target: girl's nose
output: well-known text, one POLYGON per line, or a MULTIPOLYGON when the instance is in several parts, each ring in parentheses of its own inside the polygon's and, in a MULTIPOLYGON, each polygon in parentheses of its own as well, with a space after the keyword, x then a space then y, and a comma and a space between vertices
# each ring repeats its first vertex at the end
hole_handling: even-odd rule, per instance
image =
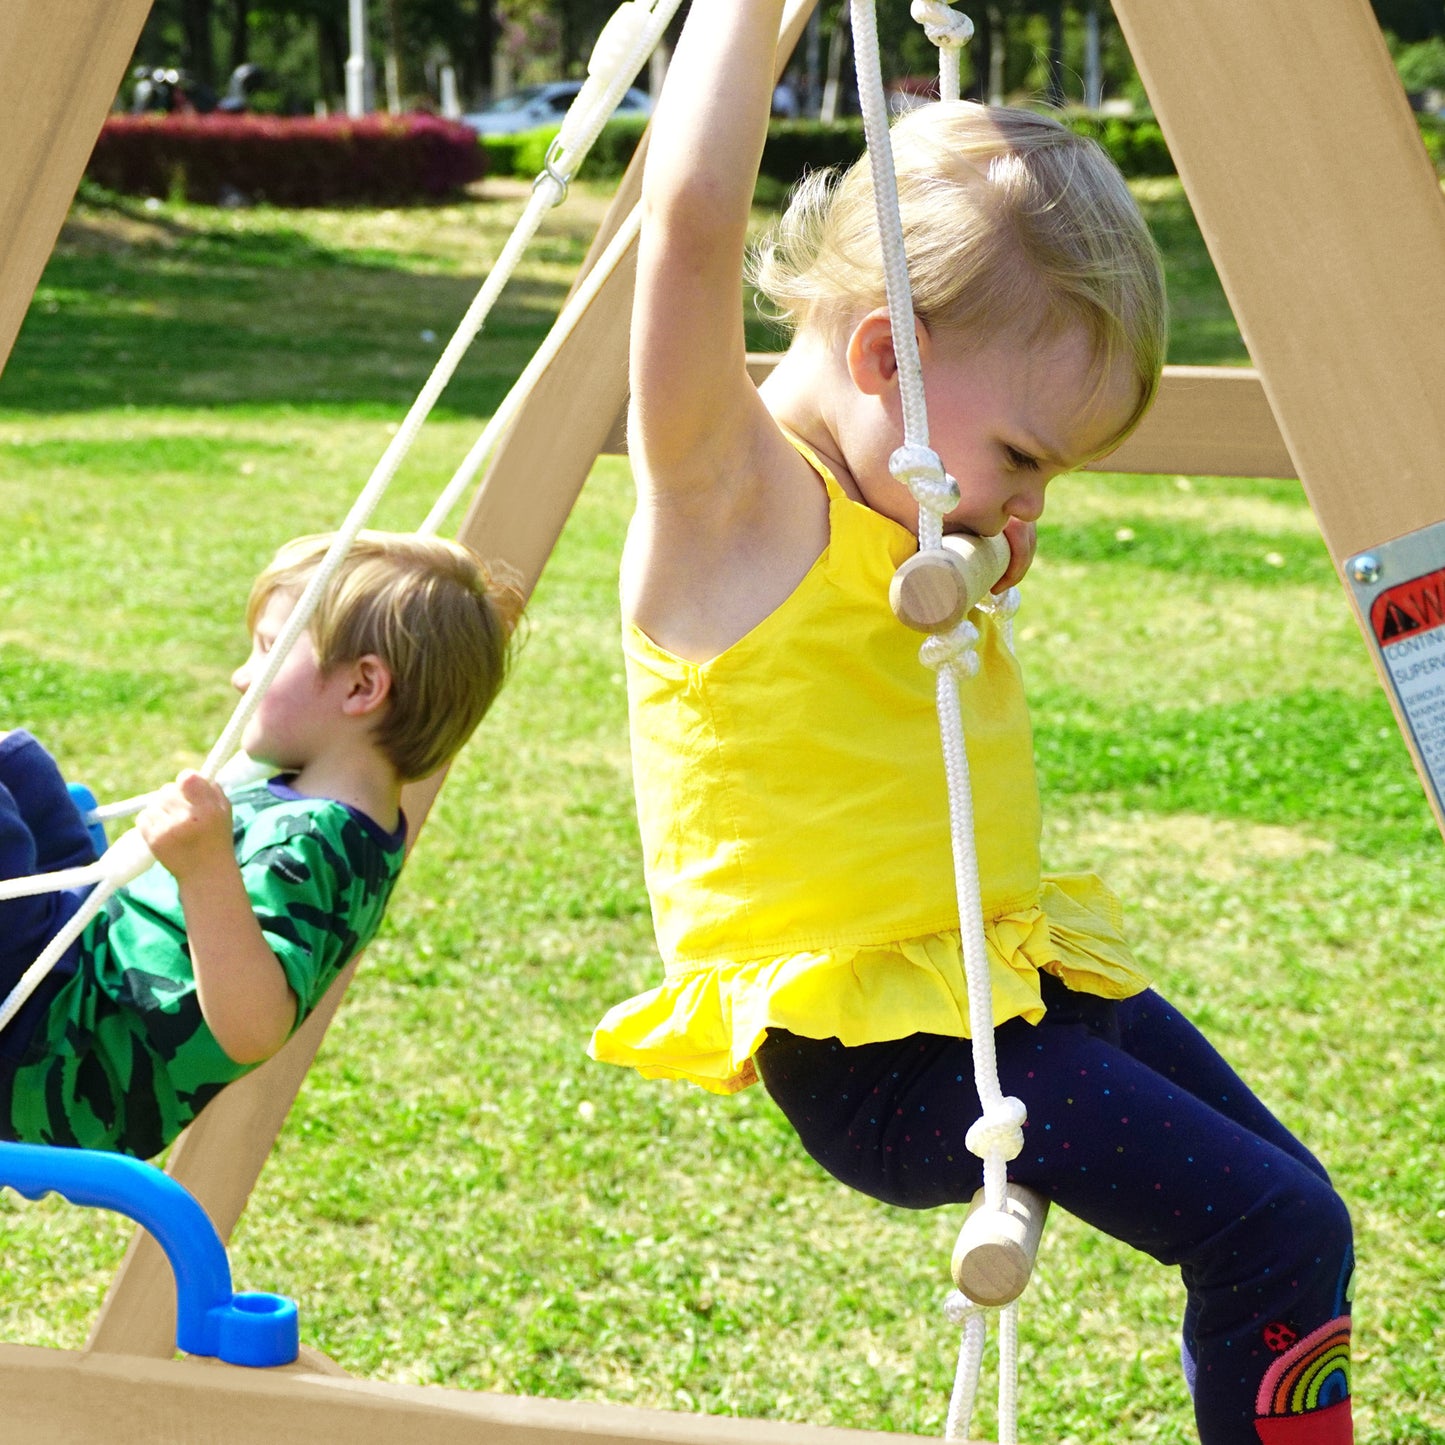
POLYGON ((1040 486, 1022 488, 1012 496, 1006 505, 1007 516, 1026 522, 1036 522, 1043 515, 1045 498, 1044 487, 1040 486))
POLYGON ((244 693, 250 685, 250 666, 249 661, 239 666, 233 673, 231 677, 231 685, 240 693, 244 693))

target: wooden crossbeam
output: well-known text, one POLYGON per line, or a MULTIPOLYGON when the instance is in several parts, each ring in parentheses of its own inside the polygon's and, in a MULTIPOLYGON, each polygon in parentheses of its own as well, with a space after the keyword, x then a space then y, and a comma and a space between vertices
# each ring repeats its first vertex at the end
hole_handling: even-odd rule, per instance
MULTIPOLYGON (((1257 371, 1242 368, 1167 366, 1156 404, 1133 435, 1110 456, 1089 468, 1095 471, 1253 477, 1293 478, 1297 474, 1274 417, 1257 371)), ((753 382, 761 384, 780 358, 772 353, 753 353, 747 359, 753 382)), ((626 448, 625 411, 616 418, 604 449, 620 455, 626 448)))

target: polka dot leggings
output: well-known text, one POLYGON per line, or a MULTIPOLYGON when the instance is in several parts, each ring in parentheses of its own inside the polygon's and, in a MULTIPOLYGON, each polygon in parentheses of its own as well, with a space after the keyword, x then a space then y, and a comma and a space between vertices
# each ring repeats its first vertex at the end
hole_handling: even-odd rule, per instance
MULTIPOLYGON (((1029 1112, 1024 1148, 1009 1173, 1080 1219, 1180 1270, 1187 1292, 1181 1352, 1202 1445, 1348 1445, 1353 1440, 1349 1398, 1349 1300, 1353 1259, 1350 1217, 1321 1165, 1272 1115, 1182 1014, 1153 991, 1117 1003, 1071 992, 1045 975, 1046 1018, 1036 1027, 1015 1019, 996 1031, 999 1071, 1004 1092, 1022 1098, 1029 1112)), ((964 1134, 979 1112, 968 1040, 924 1034, 856 1048, 773 1030, 755 1060, 765 1085, 815 1160, 844 1183, 887 1203, 916 1209, 968 1201, 981 1183, 981 1165, 964 1145, 964 1134)))

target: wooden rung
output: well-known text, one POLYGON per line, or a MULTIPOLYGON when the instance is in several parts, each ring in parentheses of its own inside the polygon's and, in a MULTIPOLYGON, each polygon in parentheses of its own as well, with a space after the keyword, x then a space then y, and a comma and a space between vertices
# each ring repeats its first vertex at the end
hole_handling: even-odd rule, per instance
POLYGON ((1005 1306, 1023 1293, 1031 1275, 1050 1201, 1030 1189, 1011 1183, 1007 1187, 1006 1210, 1002 1214, 986 1207, 982 1188, 975 1194, 953 1251, 952 1273, 956 1287, 972 1302, 990 1308, 1005 1306))
POLYGON ((944 538, 942 546, 915 553, 899 566, 890 584, 890 604, 897 618, 910 628, 934 634, 951 630, 982 600, 1003 575, 1010 561, 1010 546, 1002 536, 951 535, 944 538))
MULTIPOLYGON (((1157 402, 1135 433, 1111 455, 1089 469, 1108 472, 1294 478, 1297 474, 1257 372, 1246 368, 1166 367, 1157 402)), ((773 354, 755 353, 748 357, 749 372, 756 385, 765 379, 779 358, 773 354)), ((603 449, 610 454, 623 454, 626 448, 624 416, 617 419, 603 449)))

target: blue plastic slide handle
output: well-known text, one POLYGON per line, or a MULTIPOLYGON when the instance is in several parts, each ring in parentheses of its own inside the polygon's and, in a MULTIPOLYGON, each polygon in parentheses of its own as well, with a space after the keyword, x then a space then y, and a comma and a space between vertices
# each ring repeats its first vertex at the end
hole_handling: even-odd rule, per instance
MULTIPOLYGON (((94 793, 84 784, 71 782, 67 785, 67 789, 83 820, 97 807, 97 800, 94 793)), ((108 837, 103 824, 99 822, 86 824, 97 858, 104 854, 108 847, 108 837)))
POLYGON ((234 1293, 226 1250, 205 1211, 185 1188, 155 1167, 131 1157, 91 1150, 0 1142, 0 1181, 33 1201, 52 1191, 75 1204, 102 1207, 125 1215, 146 1229, 164 1249, 175 1275, 177 1295, 177 1347, 186 1354, 216 1357, 230 1364, 263 1367, 290 1364, 300 1352, 297 1305, 284 1297, 266 1293, 234 1293))

